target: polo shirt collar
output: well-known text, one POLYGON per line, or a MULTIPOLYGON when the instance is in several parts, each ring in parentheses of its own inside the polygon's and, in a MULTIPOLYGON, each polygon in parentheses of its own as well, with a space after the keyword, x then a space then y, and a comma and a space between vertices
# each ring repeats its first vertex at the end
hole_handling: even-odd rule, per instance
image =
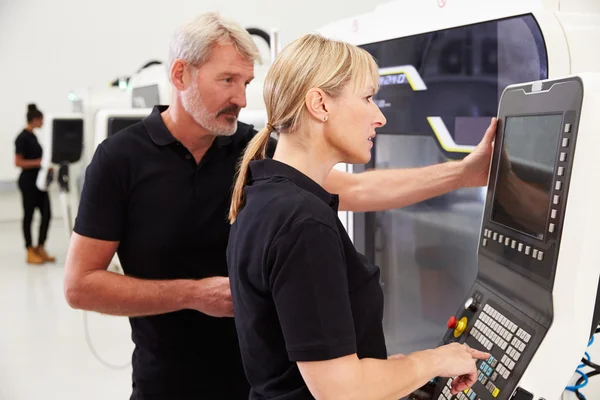
MULTIPOLYGON (((166 126, 162 118, 161 113, 167 110, 169 106, 162 105, 158 105, 153 107, 151 114, 143 120, 144 125, 150 137, 155 144, 159 146, 167 146, 178 141, 171 133, 166 126)), ((215 143, 220 147, 226 146, 232 143, 231 137, 227 136, 217 136, 215 139, 215 143)), ((239 123, 238 125, 238 131, 240 128, 239 123)))
POLYGON ((274 177, 279 177, 287 179, 299 187, 315 195, 331 207, 337 211, 339 204, 339 196, 328 192, 321 186, 313 180, 298 170, 282 162, 267 158, 267 159, 251 161, 249 165, 250 173, 250 182, 254 181, 265 180, 274 177))

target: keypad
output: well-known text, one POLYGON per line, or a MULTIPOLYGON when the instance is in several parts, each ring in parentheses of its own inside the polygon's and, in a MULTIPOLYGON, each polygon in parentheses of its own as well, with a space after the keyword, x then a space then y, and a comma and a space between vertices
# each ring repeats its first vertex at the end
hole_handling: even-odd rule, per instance
POLYGON ((532 338, 531 334, 525 329, 519 326, 510 318, 487 303, 483 308, 470 331, 470 335, 478 341, 487 352, 494 350, 496 355, 500 354, 499 359, 493 356, 486 360, 478 360, 478 382, 471 388, 455 395, 450 394, 452 379, 448 380, 446 385, 437 400, 478 400, 498 397, 502 391, 504 386, 513 373, 518 363, 532 338), (485 397, 481 396, 486 392, 485 397))

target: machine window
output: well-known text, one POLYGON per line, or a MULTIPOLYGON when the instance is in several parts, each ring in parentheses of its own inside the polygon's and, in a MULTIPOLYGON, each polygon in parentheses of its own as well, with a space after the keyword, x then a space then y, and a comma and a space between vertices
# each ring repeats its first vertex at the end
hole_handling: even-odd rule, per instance
MULTIPOLYGON (((387 125, 378 131, 370 167, 383 168, 412 168, 460 159, 466 156, 481 139, 492 118, 497 115, 499 101, 505 86, 516 83, 548 78, 548 64, 544 41, 535 19, 530 14, 511 18, 459 27, 363 45, 379 62, 381 87, 375 98, 387 119, 387 125)), ((384 327, 390 353, 406 353, 436 346, 446 329, 447 318, 454 313, 456 304, 462 302, 477 274, 477 250, 486 193, 486 188, 466 188, 409 207, 367 214, 354 214, 354 238, 358 249, 381 267, 381 278, 385 296, 384 327)))

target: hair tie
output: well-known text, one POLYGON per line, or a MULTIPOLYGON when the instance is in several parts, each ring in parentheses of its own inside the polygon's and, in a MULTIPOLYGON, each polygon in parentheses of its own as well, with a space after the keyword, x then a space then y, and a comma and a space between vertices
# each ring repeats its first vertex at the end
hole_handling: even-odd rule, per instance
POLYGON ((272 125, 269 123, 266 124, 267 129, 271 132, 276 132, 276 130, 273 125, 272 125))

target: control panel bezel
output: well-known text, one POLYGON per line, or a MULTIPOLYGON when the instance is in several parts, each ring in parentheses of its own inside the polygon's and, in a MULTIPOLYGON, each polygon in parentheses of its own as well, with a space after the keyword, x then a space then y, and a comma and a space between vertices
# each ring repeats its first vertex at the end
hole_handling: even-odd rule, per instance
POLYGON ((546 85, 536 92, 532 91, 531 85, 505 92, 498 117, 498 126, 489 181, 478 252, 487 256, 499 263, 510 268, 545 287, 551 289, 553 284, 571 176, 572 164, 576 148, 579 118, 581 111, 582 87, 580 82, 570 80, 546 85), (498 176, 500 172, 499 163, 504 142, 506 117, 513 117, 549 114, 562 114, 562 121, 556 151, 556 160, 553 172, 553 182, 549 197, 549 201, 544 238, 540 239, 498 223, 492 220, 492 209, 498 176))

